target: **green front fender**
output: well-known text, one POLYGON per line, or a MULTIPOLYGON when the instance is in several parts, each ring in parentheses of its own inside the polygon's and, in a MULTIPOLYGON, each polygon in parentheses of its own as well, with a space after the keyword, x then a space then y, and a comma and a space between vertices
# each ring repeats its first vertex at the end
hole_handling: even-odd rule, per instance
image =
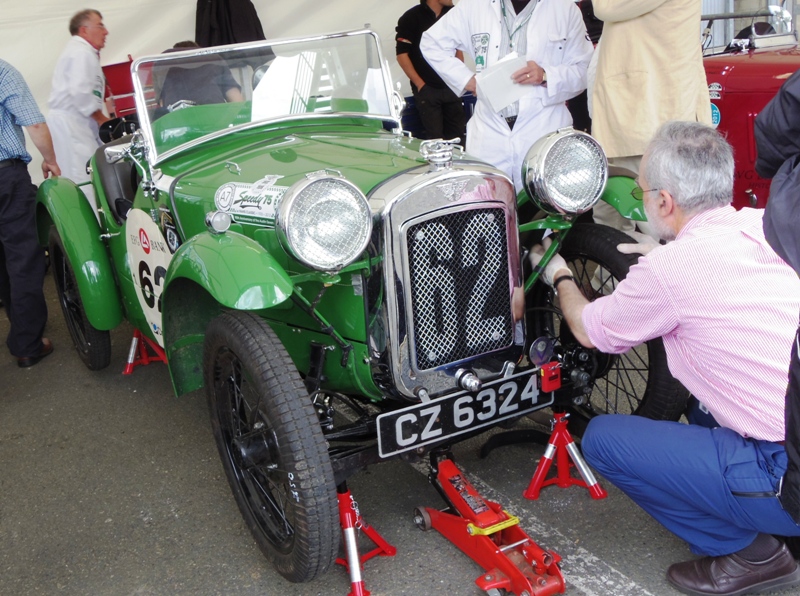
POLYGON ((92 208, 80 188, 71 181, 62 177, 44 180, 37 193, 37 227, 40 243, 47 246, 50 227, 55 225, 62 242, 65 253, 74 271, 84 309, 91 325, 100 330, 114 329, 123 319, 120 297, 106 247, 100 236, 101 231, 92 208))
POLYGON ((293 284, 286 272, 268 252, 257 242, 239 233, 228 232, 220 235, 205 233, 193 237, 179 248, 172 260, 167 274, 164 293, 168 296, 171 283, 180 278, 189 280, 204 288, 222 307, 239 310, 260 310, 275 306, 287 300, 293 292, 293 284))
POLYGON ((168 269, 164 292, 163 322, 165 346, 175 393, 179 396, 203 387, 203 372, 201 368, 205 330, 210 321, 226 309, 249 310, 261 310, 276 306, 289 299, 293 291, 293 284, 286 272, 259 243, 243 235, 229 231, 223 235, 201 234, 193 237, 178 249, 168 269))
POLYGON ((647 221, 644 209, 643 202, 636 199, 630 193, 636 186, 634 179, 623 176, 615 176, 609 178, 603 193, 601 199, 616 209, 623 217, 636 221, 647 221))
MULTIPOLYGON (((614 176, 609 178, 600 200, 604 201, 616 209, 623 217, 636 221, 647 221, 642 202, 637 200, 630 193, 636 186, 634 179, 626 176, 614 176)), ((524 188, 517 194, 517 205, 521 206, 530 201, 530 197, 524 188)), ((534 225, 527 223, 528 229, 544 229, 538 222, 534 225)), ((528 231, 526 228, 519 231, 528 231)))

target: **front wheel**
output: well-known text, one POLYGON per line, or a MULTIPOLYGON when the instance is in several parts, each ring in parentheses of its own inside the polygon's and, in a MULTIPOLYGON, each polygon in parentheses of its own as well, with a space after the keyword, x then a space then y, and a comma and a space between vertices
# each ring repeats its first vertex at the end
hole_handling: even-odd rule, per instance
POLYGON ((53 225, 49 233, 49 249, 50 260, 58 297, 67 325, 69 332, 79 356, 86 366, 91 370, 99 370, 107 367, 110 362, 111 352, 111 343, 109 331, 97 330, 88 320, 75 277, 73 268, 66 253, 60 235, 53 225))
POLYGON ((333 471, 320 424, 302 381, 287 352, 267 323, 257 315, 241 312, 221 314, 209 324, 206 333, 203 364, 206 390, 214 435, 229 484, 245 521, 262 551, 283 577, 292 582, 309 581, 327 571, 336 558, 339 544, 338 510, 333 471))
MULTIPOLYGON (((677 420, 685 408, 689 392, 670 374, 662 340, 657 338, 633 347, 624 354, 612 355, 581 347, 562 318, 557 296, 545 283, 537 282, 526 297, 528 332, 531 338, 546 337, 552 341, 561 360, 563 388, 556 393, 556 403, 573 413, 571 429, 580 436, 589 419, 599 414, 615 413, 639 415, 654 419, 677 420)), ((572 227, 558 252, 567 262, 578 285, 590 301, 613 292, 620 280, 624 279, 637 257, 620 253, 616 248, 617 244, 635 242, 621 231, 603 225, 579 223, 572 227)))

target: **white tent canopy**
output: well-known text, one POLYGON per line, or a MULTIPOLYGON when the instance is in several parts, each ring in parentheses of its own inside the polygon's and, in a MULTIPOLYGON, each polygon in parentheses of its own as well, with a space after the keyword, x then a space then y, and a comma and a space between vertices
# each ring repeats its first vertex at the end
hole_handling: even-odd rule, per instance
MULTIPOLYGON (((194 38, 197 0, 104 0, 95 4, 73 0, 0 0, 0 57, 15 66, 26 79, 42 112, 46 114, 52 74, 58 57, 69 38, 68 23, 73 14, 87 7, 99 10, 109 31, 106 45, 101 54, 102 65, 126 61, 129 54, 135 58, 150 54, 158 54, 178 41, 194 38)), ((291 2, 253 0, 267 38, 283 38, 362 28, 367 24, 381 36, 385 60, 390 64, 395 81, 402 84, 403 95, 410 94, 407 80, 394 59, 394 31, 397 20, 403 12, 415 4, 415 0, 391 0, 358 2, 351 0, 295 0, 291 2)), ((30 141, 27 146, 34 158, 30 171, 35 183, 41 181, 40 157, 30 141)))

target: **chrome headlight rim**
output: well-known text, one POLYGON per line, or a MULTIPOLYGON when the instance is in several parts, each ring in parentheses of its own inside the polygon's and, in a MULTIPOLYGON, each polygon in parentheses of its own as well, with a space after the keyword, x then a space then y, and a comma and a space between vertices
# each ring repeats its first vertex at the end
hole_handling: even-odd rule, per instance
POLYGON ((327 172, 321 175, 309 175, 291 186, 282 197, 276 214, 276 231, 280 242, 291 256, 307 267, 315 270, 327 272, 336 272, 346 267, 358 259, 368 246, 372 233, 372 217, 368 200, 364 194, 356 185, 340 175, 327 172), (353 204, 354 210, 363 212, 365 217, 361 235, 348 251, 333 263, 322 263, 311 258, 295 243, 292 227, 296 225, 298 204, 304 197, 304 192, 314 185, 331 182, 343 186, 354 200, 353 204))
POLYGON ((526 190, 537 206, 548 214, 559 215, 578 215, 589 210, 600 200, 608 179, 608 160, 599 142, 587 133, 566 127, 546 135, 535 142, 526 155, 522 168, 522 178, 526 190), (598 176, 592 184, 594 192, 576 206, 572 205, 573 201, 558 191, 552 181, 546 175, 545 167, 549 156, 558 145, 575 140, 595 153, 596 163, 591 165, 597 168, 598 176))

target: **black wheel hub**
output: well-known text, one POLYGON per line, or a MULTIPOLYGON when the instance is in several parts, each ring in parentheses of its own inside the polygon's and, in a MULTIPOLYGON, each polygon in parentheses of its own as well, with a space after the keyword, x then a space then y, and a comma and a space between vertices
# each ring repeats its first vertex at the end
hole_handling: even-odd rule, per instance
POLYGON ((232 441, 232 446, 240 459, 242 467, 246 469, 250 469, 261 466, 265 466, 269 468, 270 464, 275 461, 274 453, 277 447, 277 442, 273 434, 262 428, 258 428, 250 432, 234 438, 232 441))

